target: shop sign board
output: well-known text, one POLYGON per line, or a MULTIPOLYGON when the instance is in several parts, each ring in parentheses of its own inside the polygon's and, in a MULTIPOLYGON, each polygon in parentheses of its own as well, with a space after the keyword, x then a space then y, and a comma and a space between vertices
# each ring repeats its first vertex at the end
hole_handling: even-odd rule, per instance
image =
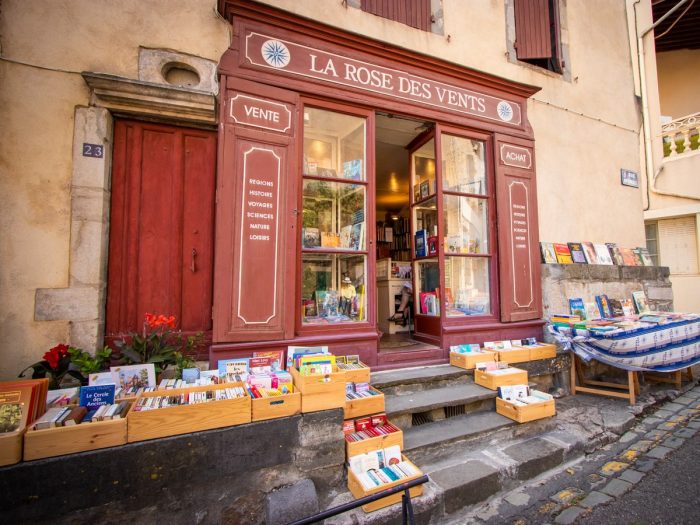
POLYGON ((309 78, 436 107, 440 109, 485 118, 507 125, 520 126, 522 122, 522 111, 519 103, 402 71, 351 58, 269 35, 248 30, 245 35, 244 54, 248 66, 268 70, 282 71, 294 76, 309 78))
POLYGON ((279 256, 278 258, 279 191, 282 160, 274 150, 263 147, 253 146, 243 153, 243 165, 242 169, 243 185, 240 227, 240 245, 238 249, 239 263, 237 316, 246 325, 266 324, 276 315, 279 256))
POLYGON ((528 202, 528 187, 525 182, 517 180, 510 180, 508 187, 511 238, 511 260, 513 280, 513 301, 520 308, 530 307, 534 300, 531 249, 530 216, 528 202))
POLYGON ((292 127, 291 121, 292 113, 287 104, 285 104, 240 93, 235 93, 229 100, 229 117, 237 124, 241 124, 262 129, 284 133, 289 133, 292 127))
POLYGON ((531 169, 532 165, 532 154, 531 149, 504 143, 500 145, 500 155, 501 161, 504 165, 526 169, 531 169))

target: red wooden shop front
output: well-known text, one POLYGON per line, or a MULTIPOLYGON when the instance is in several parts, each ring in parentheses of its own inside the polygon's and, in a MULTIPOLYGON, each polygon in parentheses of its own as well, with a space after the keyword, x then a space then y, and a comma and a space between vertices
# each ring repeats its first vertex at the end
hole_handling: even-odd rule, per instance
POLYGON ((527 120, 526 102, 536 89, 378 43, 248 1, 223 2, 222 12, 233 25, 234 37, 221 62, 220 116, 217 188, 212 362, 263 348, 284 349, 289 345, 328 345, 335 354, 359 354, 364 362, 378 368, 447 362, 449 345, 541 336, 541 297, 537 229, 537 210, 532 131, 527 120), (417 305, 414 338, 427 344, 410 349, 381 352, 378 346, 376 283, 375 178, 375 126, 379 115, 432 123, 418 141, 430 141, 436 172, 429 195, 411 195, 412 234, 425 203, 434 202, 432 230, 439 241, 433 254, 414 258, 414 269, 422 272, 424 262, 435 270, 434 290, 443 308, 426 316, 417 305), (488 277, 484 292, 486 309, 463 315, 439 297, 439 290, 449 289, 453 267, 479 269, 488 277), (444 181, 445 144, 455 141, 471 145, 485 160, 479 191, 452 187, 444 181), (482 211, 488 227, 477 249, 448 247, 447 202, 467 202, 482 211), (333 208, 337 244, 314 244, 315 228, 308 228, 306 213, 311 202, 319 214, 326 196, 314 192, 320 188, 365 204, 360 219, 333 208), (316 300, 309 298, 309 282, 316 283, 331 278, 344 298, 347 323, 314 323, 316 300), (308 151, 310 138, 324 138, 310 122, 321 119, 324 127, 344 126, 351 138, 340 144, 331 169, 311 161, 308 151), (362 233, 348 244, 341 232, 362 233))

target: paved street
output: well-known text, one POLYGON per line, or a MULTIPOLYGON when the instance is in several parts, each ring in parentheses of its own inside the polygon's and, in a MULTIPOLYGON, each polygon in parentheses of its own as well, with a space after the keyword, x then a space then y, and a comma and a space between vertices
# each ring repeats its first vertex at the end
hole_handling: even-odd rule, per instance
POLYGON ((638 485, 615 501, 595 508, 592 513, 578 521, 582 525, 621 524, 669 525, 682 524, 696 524, 700 522, 700 433, 697 433, 667 459, 659 462, 638 485))
POLYGON ((672 401, 661 404, 655 411, 640 419, 636 425, 614 442, 580 460, 565 465, 557 472, 545 474, 496 497, 473 509, 466 515, 454 518, 450 524, 462 523, 496 525, 508 524, 519 525, 551 524, 610 525, 700 524, 700 410, 700 385, 672 401))

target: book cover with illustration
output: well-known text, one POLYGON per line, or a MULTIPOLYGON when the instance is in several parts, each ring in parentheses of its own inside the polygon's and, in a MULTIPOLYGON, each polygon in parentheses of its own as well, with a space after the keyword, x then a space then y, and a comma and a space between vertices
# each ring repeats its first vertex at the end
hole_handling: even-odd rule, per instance
POLYGON ((622 256, 624 265, 627 266, 638 266, 637 260, 638 260, 634 253, 632 249, 628 248, 619 248, 622 256))
POLYGON ((557 261, 560 264, 573 264, 571 253, 567 244, 561 243, 554 243, 554 247, 556 255, 557 261))
POLYGON ((639 247, 634 250, 638 255, 641 261, 644 266, 653 266, 654 264, 652 259, 649 253, 647 248, 639 247))
POLYGON ((620 266, 624 266, 624 261, 621 253, 616 243, 606 243, 606 247, 607 246, 614 264, 620 266))
POLYGON ((585 257, 588 264, 599 264, 595 248, 591 242, 582 242, 581 245, 582 245, 585 257))
POLYGON ((155 367, 153 363, 147 363, 145 364, 131 365, 114 367, 110 367, 113 382, 119 387, 125 389, 135 388, 156 387, 155 367))
POLYGON ((633 300, 638 314, 641 315, 647 314, 650 312, 650 308, 648 304, 647 298, 644 291, 636 291, 632 293, 633 300))
POLYGON ((612 313, 609 305, 607 295, 603 294, 595 296, 596 303, 598 307, 600 314, 602 318, 607 318, 612 317, 612 313))
POLYGON ((572 259, 574 263, 585 264, 587 263, 584 253, 583 248, 581 243, 572 243, 568 243, 572 259))
POLYGON ((321 246, 321 242, 319 229, 317 228, 305 227, 307 228, 303 228, 303 236, 302 234, 303 246, 306 248, 313 248, 321 246))
POLYGON ((546 264, 556 264, 557 262, 556 253, 554 249, 554 244, 550 242, 540 242, 540 247, 542 259, 542 262, 546 264))
POLYGON ((570 313, 574 315, 578 315, 582 319, 586 319, 586 309, 582 298, 569 298, 570 313))
POLYGON ((613 261, 611 257, 610 252, 606 244, 601 243, 597 243, 593 245, 595 250, 597 260, 597 264, 604 265, 613 265, 613 261))

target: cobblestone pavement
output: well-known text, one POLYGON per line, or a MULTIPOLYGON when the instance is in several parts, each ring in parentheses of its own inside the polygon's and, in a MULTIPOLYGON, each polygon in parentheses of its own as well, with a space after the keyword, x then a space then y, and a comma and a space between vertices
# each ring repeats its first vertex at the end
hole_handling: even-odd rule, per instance
MULTIPOLYGON (((552 524, 665 523, 700 523, 700 509, 696 512, 697 518, 689 521, 676 517, 674 521, 654 521, 651 517, 627 520, 622 506, 618 503, 651 473, 656 473, 679 448, 692 440, 688 449, 695 449, 700 439, 700 405, 700 385, 671 401, 661 404, 655 412, 640 419, 638 423, 618 440, 579 460, 565 466, 555 475, 550 474, 526 483, 511 492, 499 495, 473 509, 461 522, 466 523, 494 525, 510 524, 517 525, 552 524), (613 518, 611 509, 617 506, 618 517, 613 518)), ((698 492, 698 479, 689 488, 698 492)), ((670 498, 683 496, 671 494, 670 498)))

